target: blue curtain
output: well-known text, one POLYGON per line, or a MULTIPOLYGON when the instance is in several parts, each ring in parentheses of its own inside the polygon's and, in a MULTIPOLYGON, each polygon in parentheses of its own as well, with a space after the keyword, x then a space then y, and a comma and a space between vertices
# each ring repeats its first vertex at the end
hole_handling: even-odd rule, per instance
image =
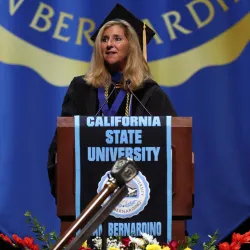
POLYGON ((30 234, 30 230, 25 222, 24 214, 27 209, 50 231, 55 230, 59 233, 59 221, 56 215, 56 206, 50 192, 46 166, 48 147, 56 127, 56 118, 60 113, 61 103, 68 85, 74 76, 84 74, 91 56, 92 46, 89 37, 117 2, 123 5, 154 28, 157 34, 148 47, 148 61, 154 78, 168 94, 176 109, 179 116, 193 116, 193 150, 195 154, 195 206, 193 210, 193 219, 187 223, 189 234, 196 233, 200 234, 202 240, 206 240, 208 235, 219 229, 221 238, 225 237, 237 226, 250 216, 250 183, 248 179, 250 172, 249 140, 250 136, 249 94, 250 88, 249 82, 250 76, 249 64, 250 52, 249 42, 250 32, 249 26, 250 20, 249 8, 250 4, 249 0, 222 0, 170 1, 158 0, 157 2, 145 0, 99 1, 95 0, 87 1, 76 0, 72 1, 37 1, 8 0, 0 2, 0 73, 1 77, 0 92, 0 139, 0 231, 10 235, 16 233, 22 237, 30 234))

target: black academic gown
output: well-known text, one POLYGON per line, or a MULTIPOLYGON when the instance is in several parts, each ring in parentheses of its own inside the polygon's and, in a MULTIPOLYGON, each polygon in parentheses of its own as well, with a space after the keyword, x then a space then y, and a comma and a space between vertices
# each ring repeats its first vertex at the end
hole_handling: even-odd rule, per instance
MULTIPOLYGON (((96 114, 99 108, 98 90, 84 81, 83 76, 79 76, 74 78, 70 84, 66 94, 63 101, 62 108, 61 116, 63 117, 79 115, 82 116, 92 116, 96 114)), ((157 83, 150 79, 144 82, 143 87, 133 92, 146 108, 153 116, 176 116, 176 113, 167 95, 160 87, 157 83)), ((55 188, 56 186, 55 179, 56 181, 56 168, 55 157, 57 149, 56 140, 56 131, 50 146, 49 150, 48 163, 48 171, 51 188, 52 195, 56 198, 55 188)), ((136 99, 132 97, 132 116, 148 116, 148 113, 136 99)), ((125 108, 126 98, 125 97, 117 113, 117 115, 123 116, 125 112, 125 108)), ((117 94, 115 90, 107 103, 111 106, 117 94)))

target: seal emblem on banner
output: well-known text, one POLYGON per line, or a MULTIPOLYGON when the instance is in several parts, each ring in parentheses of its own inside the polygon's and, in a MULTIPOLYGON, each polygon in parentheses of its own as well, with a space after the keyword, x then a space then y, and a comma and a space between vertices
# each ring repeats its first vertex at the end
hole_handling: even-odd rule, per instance
MULTIPOLYGON (((150 191, 149 184, 145 176, 140 172, 139 172, 137 176, 127 184, 128 189, 128 193, 126 196, 112 212, 110 215, 115 217, 124 219, 126 218, 130 218, 137 215, 142 211, 143 211, 146 206, 148 203, 150 196, 150 191)), ((109 171, 105 173, 105 174, 101 179, 98 185, 97 193, 98 192, 99 193, 102 189, 107 181, 110 173, 110 171, 109 171)))

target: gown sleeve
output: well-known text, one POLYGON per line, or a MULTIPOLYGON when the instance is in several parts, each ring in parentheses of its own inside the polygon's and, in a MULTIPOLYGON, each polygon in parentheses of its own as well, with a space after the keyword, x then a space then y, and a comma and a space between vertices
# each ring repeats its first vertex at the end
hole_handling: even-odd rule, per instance
MULTIPOLYGON (((57 131, 55 131, 53 138, 49 147, 48 154, 48 158, 47 165, 48 175, 50 183, 51 191, 52 195, 56 198, 56 167, 57 163, 56 159, 57 147, 57 131)), ((65 95, 62 105, 61 117, 68 117, 73 116, 77 114, 77 109, 75 99, 75 92, 76 94, 75 87, 75 77, 71 82, 65 95)))
POLYGON ((157 116, 173 116, 173 117, 177 116, 177 114, 167 94, 162 90, 160 86, 155 86, 154 90, 151 96, 148 101, 147 106, 148 110, 150 111, 152 115, 157 116))

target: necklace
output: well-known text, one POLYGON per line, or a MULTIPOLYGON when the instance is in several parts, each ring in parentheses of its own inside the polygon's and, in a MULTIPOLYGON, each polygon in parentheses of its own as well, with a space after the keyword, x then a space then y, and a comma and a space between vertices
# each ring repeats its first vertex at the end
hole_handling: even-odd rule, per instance
MULTIPOLYGON (((130 111, 129 108, 130 93, 128 92, 127 91, 126 97, 126 101, 125 112, 125 116, 129 116, 130 111)), ((107 102, 108 94, 109 86, 107 86, 109 85, 105 86, 105 98, 107 102)))

